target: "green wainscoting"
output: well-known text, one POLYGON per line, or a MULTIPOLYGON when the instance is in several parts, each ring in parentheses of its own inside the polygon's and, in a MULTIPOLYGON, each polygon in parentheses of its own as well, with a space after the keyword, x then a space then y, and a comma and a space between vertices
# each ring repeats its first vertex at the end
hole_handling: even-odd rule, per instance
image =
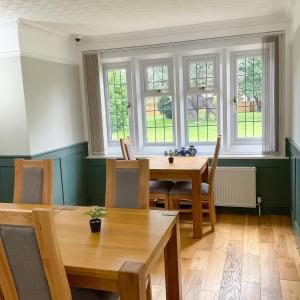
MULTIPOLYGON (((77 205, 85 205, 89 204, 87 189, 86 163, 87 149, 87 143, 81 143, 39 154, 32 156, 17 156, 19 157, 29 159, 53 159, 54 163, 54 204, 77 205)), ((0 159, 0 202, 12 202, 13 198, 14 174, 14 159, 18 157, 2 157, 0 159)))
MULTIPOLYGON (((44 159, 48 158, 54 160, 54 201, 57 204, 76 205, 104 205, 105 195, 105 158, 94 158, 86 159, 87 154, 87 143, 78 144, 25 158, 30 159, 44 159)), ((296 226, 300 227, 300 150, 289 140, 287 140, 287 156, 290 158, 274 159, 219 159, 219 166, 230 167, 257 167, 257 196, 262 196, 262 213, 267 214, 288 214, 292 211, 296 226)), ((0 202, 11 202, 13 198, 14 170, 14 161, 15 157, 9 157, 0 157, 0 202)), ((222 211, 234 211, 241 212, 256 213, 256 209, 238 209, 218 208, 222 211)))
MULTIPOLYGON (((289 159, 219 159, 219 166, 230 167, 257 167, 257 196, 262 196, 262 213, 267 214, 290 214, 290 192, 289 169, 289 159)), ((105 159, 91 158, 93 159, 87 159, 88 189, 89 200, 91 204, 104 205, 105 195, 105 159)), ((219 208, 218 211, 256 213, 256 209, 243 209, 223 208, 219 208)))
POLYGON ((289 158, 290 170, 290 183, 291 205, 291 215, 295 231, 300 235, 300 150, 299 146, 294 143, 292 139, 286 139, 286 154, 289 158))

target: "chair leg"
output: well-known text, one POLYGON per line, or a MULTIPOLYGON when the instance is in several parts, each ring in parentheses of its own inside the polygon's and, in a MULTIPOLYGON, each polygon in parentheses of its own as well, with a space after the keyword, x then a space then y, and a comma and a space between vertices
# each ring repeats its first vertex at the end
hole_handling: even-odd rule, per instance
POLYGON ((212 233, 213 232, 215 231, 214 214, 213 209, 212 195, 209 195, 208 200, 209 217, 212 233))
POLYGON ((151 279, 149 275, 147 282, 146 293, 146 299, 148 300, 152 300, 152 294, 151 283, 151 279))
POLYGON ((173 199, 169 197, 168 200, 168 204, 169 210, 173 210, 174 208, 174 199, 173 199))
POLYGON ((164 201, 165 199, 164 203, 165 201, 165 209, 168 210, 169 210, 169 198, 168 196, 166 197, 165 197, 164 201))
POLYGON ((216 215, 215 202, 215 198, 214 193, 212 193, 211 198, 212 211, 213 217, 213 221, 215 225, 217 223, 216 219, 216 215))

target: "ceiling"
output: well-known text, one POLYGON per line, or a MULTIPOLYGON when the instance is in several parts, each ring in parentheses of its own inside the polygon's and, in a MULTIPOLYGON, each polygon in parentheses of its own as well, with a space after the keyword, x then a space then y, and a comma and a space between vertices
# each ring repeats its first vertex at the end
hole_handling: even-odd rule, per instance
POLYGON ((18 19, 19 18, 42 25, 50 29, 69 34, 81 34, 85 36, 96 36, 100 35, 156 29, 177 26, 189 25, 238 19, 274 15, 279 15, 283 17, 290 0, 179 0, 64 0, 0 0, 0 23, 18 19))

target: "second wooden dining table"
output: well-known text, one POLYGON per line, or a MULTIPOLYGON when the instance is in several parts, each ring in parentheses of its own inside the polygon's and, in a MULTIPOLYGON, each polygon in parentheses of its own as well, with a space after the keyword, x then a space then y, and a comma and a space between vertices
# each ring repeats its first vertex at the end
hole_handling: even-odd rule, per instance
POLYGON ((208 159, 204 157, 175 157, 174 162, 170 164, 167 157, 153 157, 149 158, 150 180, 164 180, 168 179, 173 180, 190 180, 192 183, 192 197, 193 219, 193 235, 196 240, 202 238, 202 212, 201 189, 201 181, 207 181, 208 177, 208 159))

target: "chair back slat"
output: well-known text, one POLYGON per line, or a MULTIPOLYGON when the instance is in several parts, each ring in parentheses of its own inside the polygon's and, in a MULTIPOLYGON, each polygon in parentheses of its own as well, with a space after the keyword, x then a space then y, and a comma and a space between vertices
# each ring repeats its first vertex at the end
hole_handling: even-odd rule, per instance
POLYGON ((131 208, 149 208, 149 160, 144 159, 132 161, 107 159, 106 162, 106 194, 105 203, 106 207, 131 208))
POLYGON ((1 269, 0 276, 0 283, 5 299, 17 300, 24 299, 58 300, 62 299, 71 300, 71 294, 67 278, 60 253, 57 239, 54 228, 53 211, 49 209, 35 209, 32 211, 28 211, 13 209, 0 210, 0 265, 1 269))
POLYGON ((128 138, 121 138, 120 140, 120 144, 123 157, 124 160, 136 160, 136 156, 134 147, 131 141, 130 137, 126 137, 128 138))
POLYGON ((221 136, 219 135, 217 139, 217 142, 215 148, 214 155, 211 167, 210 166, 209 179, 209 186, 211 190, 211 186, 212 188, 215 173, 218 161, 219 154, 221 143, 221 136))
POLYGON ((53 160, 31 160, 15 159, 15 175, 14 198, 14 203, 41 204, 52 204, 53 194, 53 160))

